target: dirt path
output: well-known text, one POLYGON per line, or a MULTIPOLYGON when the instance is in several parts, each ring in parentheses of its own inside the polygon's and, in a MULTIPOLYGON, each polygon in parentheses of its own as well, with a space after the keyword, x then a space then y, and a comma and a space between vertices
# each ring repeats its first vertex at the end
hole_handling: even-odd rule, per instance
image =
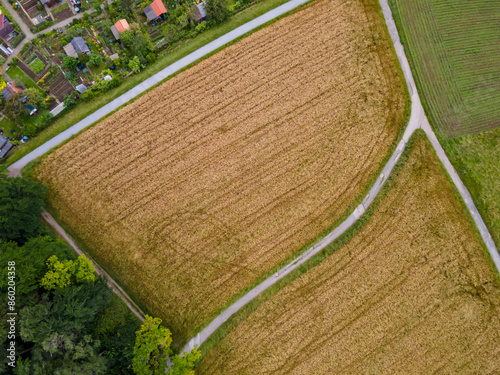
POLYGON ((99 275, 102 275, 106 277, 109 286, 113 291, 129 308, 138 318, 139 320, 144 321, 145 315, 142 311, 114 280, 101 268, 99 264, 92 259, 87 253, 83 251, 78 247, 74 241, 47 211, 42 212, 42 216, 55 230, 74 250, 78 255, 84 254, 87 258, 91 260, 95 268, 95 272, 99 275))

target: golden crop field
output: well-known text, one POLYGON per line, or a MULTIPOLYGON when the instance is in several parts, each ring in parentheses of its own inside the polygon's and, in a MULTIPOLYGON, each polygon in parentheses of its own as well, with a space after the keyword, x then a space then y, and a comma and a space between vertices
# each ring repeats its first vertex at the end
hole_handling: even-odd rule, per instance
POLYGON ((376 1, 320 0, 227 48, 168 81, 101 122, 48 156, 34 171, 34 175, 50 187, 49 202, 55 213, 91 250, 93 256, 106 268, 152 313, 162 318, 178 342, 186 339, 213 314, 241 291, 315 239, 345 213, 370 183, 402 128, 407 104, 403 80, 376 1))
POLYGON ((394 374, 454 374, 458 373, 491 374, 498 372, 500 353, 500 282, 464 211, 426 138, 421 135, 415 139, 407 161, 398 172, 389 191, 368 221, 353 238, 318 265, 296 279, 263 303, 207 354, 197 369, 197 374, 394 374))

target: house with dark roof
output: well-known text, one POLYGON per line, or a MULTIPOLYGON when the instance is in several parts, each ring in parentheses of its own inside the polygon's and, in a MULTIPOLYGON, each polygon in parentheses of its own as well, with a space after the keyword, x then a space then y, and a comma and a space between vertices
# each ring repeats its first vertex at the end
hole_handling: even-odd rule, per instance
POLYGON ((4 138, 3 138, 1 139, 0 140, 0 159, 4 158, 10 151, 14 146, 13 144, 9 142, 10 141, 4 138))
POLYGON ((193 6, 194 10, 192 17, 191 15, 191 20, 197 22, 201 22, 207 19, 207 13, 205 7, 205 2, 203 1, 198 4, 194 4, 193 6))
POLYGON ((16 87, 14 82, 12 81, 6 83, 6 87, 3 89, 1 93, 5 100, 6 101, 8 100, 15 94, 23 91, 23 88, 19 87, 16 87))
POLYGON ((114 36, 116 40, 119 40, 120 38, 120 34, 126 30, 130 30, 130 27, 126 19, 122 19, 118 21, 113 25, 112 25, 110 29, 114 36))
POLYGON ((82 37, 75 37, 71 42, 63 47, 64 50, 67 55, 73 57, 78 58, 78 53, 83 53, 88 55, 90 54, 90 50, 86 43, 82 37))
POLYGON ((159 19, 165 14, 167 14, 167 11, 162 1, 163 0, 154 0, 150 5, 144 8, 143 9, 144 12, 149 21, 155 21, 159 19))
POLYGON ((14 38, 16 34, 15 30, 13 26, 9 20, 4 14, 0 14, 0 37, 3 41, 7 42, 14 38))

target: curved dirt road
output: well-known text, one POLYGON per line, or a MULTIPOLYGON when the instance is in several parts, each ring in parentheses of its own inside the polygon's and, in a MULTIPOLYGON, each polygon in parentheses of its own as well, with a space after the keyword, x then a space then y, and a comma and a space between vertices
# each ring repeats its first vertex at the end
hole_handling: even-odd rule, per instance
POLYGON ((387 0, 379 0, 398 58, 406 80, 412 103, 410 121, 402 139, 381 173, 376 182, 362 202, 347 219, 324 238, 310 248, 300 256, 255 287, 225 310, 195 337, 190 340, 182 350, 188 352, 196 345, 201 346, 211 334, 215 332, 228 318, 261 293, 322 250, 340 236, 348 229, 361 217, 377 195, 393 169, 413 132, 419 128, 423 129, 430 141, 438 157, 453 181, 472 216, 475 223, 499 273, 500 273, 500 256, 491 236, 473 202, 471 196, 447 157, 430 125, 423 109, 404 49, 401 43, 392 14, 387 0))

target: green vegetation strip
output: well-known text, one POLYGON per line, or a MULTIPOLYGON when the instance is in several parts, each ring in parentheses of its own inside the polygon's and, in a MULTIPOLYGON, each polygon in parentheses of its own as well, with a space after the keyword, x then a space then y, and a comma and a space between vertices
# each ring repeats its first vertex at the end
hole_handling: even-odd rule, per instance
POLYGON ((439 140, 451 162, 473 198, 475 204, 491 234, 496 246, 500 247, 500 139, 500 129, 496 129, 492 131, 450 139, 439 138, 439 140))
MULTIPOLYGON (((178 48, 164 55, 160 55, 156 61, 147 67, 138 74, 133 75, 125 80, 121 86, 98 97, 89 103, 83 103, 77 106, 62 117, 58 119, 48 128, 43 131, 29 142, 17 148, 10 155, 5 164, 10 165, 35 149, 47 141, 97 110, 167 66, 214 40, 234 29, 273 9, 287 2, 289 0, 266 0, 255 5, 235 15, 223 23, 212 28, 179 46, 178 48)), ((256 28, 241 38, 260 29, 256 28)), ((208 57, 214 53, 204 56, 203 59, 208 57)), ((240 38, 229 44, 236 43, 240 38)))

